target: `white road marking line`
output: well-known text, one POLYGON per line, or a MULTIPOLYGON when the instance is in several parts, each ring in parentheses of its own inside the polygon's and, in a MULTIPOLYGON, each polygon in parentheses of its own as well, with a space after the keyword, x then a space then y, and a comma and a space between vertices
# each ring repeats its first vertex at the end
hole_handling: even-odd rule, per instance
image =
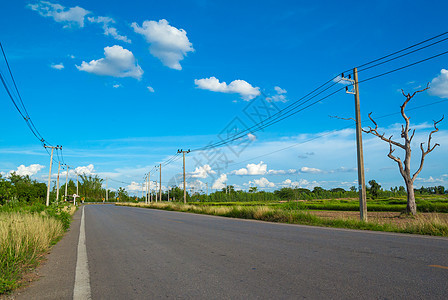
POLYGON ((85 233, 84 207, 83 207, 80 227, 80 231, 78 244, 77 259, 74 289, 73 300, 80 300, 91 299, 90 279, 88 265, 86 246, 85 233))

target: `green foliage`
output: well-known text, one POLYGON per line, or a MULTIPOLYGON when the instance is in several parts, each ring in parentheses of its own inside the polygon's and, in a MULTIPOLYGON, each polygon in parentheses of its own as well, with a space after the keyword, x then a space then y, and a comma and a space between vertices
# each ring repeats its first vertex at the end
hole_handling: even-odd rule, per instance
POLYGON ((370 186, 368 189, 372 198, 373 199, 379 198, 378 197, 381 190, 381 185, 379 184, 374 180, 371 180, 368 182, 370 186))

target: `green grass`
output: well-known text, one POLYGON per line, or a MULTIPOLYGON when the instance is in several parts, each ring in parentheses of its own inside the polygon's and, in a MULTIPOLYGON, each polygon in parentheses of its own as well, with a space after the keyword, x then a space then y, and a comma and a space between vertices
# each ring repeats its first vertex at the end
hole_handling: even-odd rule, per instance
POLYGON ((263 206, 235 205, 227 205, 223 206, 211 205, 198 205, 170 203, 154 203, 147 205, 140 203, 117 203, 116 205, 168 210, 194 213, 215 215, 234 218, 252 219, 273 222, 277 222, 318 226, 366 230, 408 233, 439 236, 448 236, 448 223, 442 221, 437 218, 433 218, 428 220, 421 220, 417 219, 413 222, 408 223, 401 226, 390 223, 381 224, 373 222, 365 222, 357 220, 347 219, 332 219, 320 218, 298 208, 299 203, 295 202, 283 207, 274 207, 267 205, 263 206))
MULTIPOLYGON (((284 202, 272 201, 265 202, 259 201, 237 202, 209 202, 195 203, 195 205, 202 206, 233 206, 237 205, 242 206, 258 206, 260 205, 287 209, 292 206, 294 209, 309 210, 323 210, 346 211, 359 211, 359 204, 358 199, 353 198, 351 199, 321 199, 284 202)), ((397 212, 403 212, 406 208, 406 198, 385 198, 383 199, 368 200, 367 205, 368 211, 397 212)), ((443 196, 426 196, 423 198, 416 198, 418 212, 433 212, 448 213, 448 198, 443 196)))
POLYGON ((0 294, 4 294, 13 290, 19 286, 22 276, 28 271, 38 265, 40 256, 60 239, 69 226, 71 221, 71 215, 75 209, 65 205, 53 205, 48 208, 43 204, 25 205, 18 203, 13 203, 4 206, 0 206, 0 294))

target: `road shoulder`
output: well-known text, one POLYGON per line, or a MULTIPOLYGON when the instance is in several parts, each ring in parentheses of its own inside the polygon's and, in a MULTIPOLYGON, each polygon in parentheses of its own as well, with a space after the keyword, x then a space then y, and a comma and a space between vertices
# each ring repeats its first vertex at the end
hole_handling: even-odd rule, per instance
POLYGON ((11 295, 9 299, 73 299, 73 294, 77 253, 77 247, 79 235, 82 207, 74 215, 70 228, 63 237, 49 252, 44 262, 34 271, 39 278, 32 282, 28 285, 17 290, 11 295))

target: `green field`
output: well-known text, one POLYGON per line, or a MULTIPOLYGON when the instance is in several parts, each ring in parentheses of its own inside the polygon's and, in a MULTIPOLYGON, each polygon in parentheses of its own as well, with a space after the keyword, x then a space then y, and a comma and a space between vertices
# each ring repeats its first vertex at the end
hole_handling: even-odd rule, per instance
MULTIPOLYGON (((263 201, 229 202, 198 202, 194 205, 205 206, 231 206, 235 205, 244 206, 257 206, 262 205, 284 209, 307 210, 324 210, 347 211, 359 211, 359 202, 357 198, 345 198, 343 199, 320 199, 308 200, 286 201, 263 201)), ((417 206, 417 210, 420 212, 431 212, 448 213, 448 195, 428 195, 416 198, 417 206)), ((406 208, 406 197, 390 197, 388 198, 381 198, 373 200, 369 199, 367 202, 367 207, 368 211, 377 211, 400 212, 404 211, 406 208)))

